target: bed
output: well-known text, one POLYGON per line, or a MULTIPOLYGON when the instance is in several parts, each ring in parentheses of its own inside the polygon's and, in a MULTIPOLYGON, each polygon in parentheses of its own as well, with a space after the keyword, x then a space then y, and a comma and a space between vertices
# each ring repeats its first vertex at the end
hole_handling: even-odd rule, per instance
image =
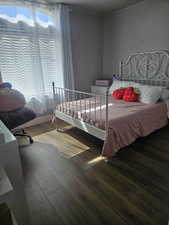
MULTIPOLYGON (((112 97, 109 89, 107 89, 106 95, 99 95, 56 87, 53 82, 53 91, 55 106, 54 117, 58 126, 57 119, 63 120, 74 126, 79 128, 92 135, 104 141, 102 153, 103 156, 110 157, 114 156, 120 149, 134 142, 137 138, 146 136, 156 130, 166 126, 168 122, 167 113, 167 104, 163 101, 159 102, 156 104, 147 104, 139 102, 125 102, 121 100, 117 100, 112 97)), ((157 51, 155 52, 151 52, 137 53, 132 55, 122 62, 120 64, 120 71, 119 78, 123 81, 133 81, 138 84, 151 85, 162 87, 168 87, 169 83, 169 55, 167 51, 157 51)))

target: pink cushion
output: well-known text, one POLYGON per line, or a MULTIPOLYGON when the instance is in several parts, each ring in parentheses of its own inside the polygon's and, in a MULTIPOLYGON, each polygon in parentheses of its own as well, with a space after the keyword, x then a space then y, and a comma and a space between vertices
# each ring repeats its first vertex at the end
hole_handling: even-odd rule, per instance
POLYGON ((25 99, 23 95, 24 94, 22 94, 18 91, 13 89, 5 88, 1 88, 0 91, 0 112, 7 112, 16 110, 21 108, 24 107, 25 103, 25 99))

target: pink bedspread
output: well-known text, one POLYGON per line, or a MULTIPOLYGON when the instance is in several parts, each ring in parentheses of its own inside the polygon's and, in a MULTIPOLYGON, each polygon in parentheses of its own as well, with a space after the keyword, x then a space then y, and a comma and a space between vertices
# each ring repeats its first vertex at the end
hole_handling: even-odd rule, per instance
MULTIPOLYGON (((126 102, 119 100, 115 100, 111 95, 109 98, 109 120, 108 127, 104 144, 103 148, 102 155, 108 157, 114 156, 118 150, 124 147, 129 145, 137 139, 137 138, 149 135, 150 133, 167 125, 168 120, 167 117, 167 107, 165 103, 151 104, 147 104, 130 102, 126 102)), ((77 101, 66 103, 66 105, 60 105, 59 110, 65 113, 74 117, 82 120, 94 125, 102 129, 105 129, 106 111, 105 101, 100 105, 100 98, 95 99, 91 98, 89 99, 84 99, 80 101, 77 101), (96 111, 92 110, 96 108, 96 111)))
POLYGON ((129 103, 122 101, 116 100, 112 100, 114 104, 114 107, 111 107, 109 112, 110 116, 109 121, 109 126, 107 131, 102 153, 103 156, 110 157, 114 156, 118 150, 124 147, 129 145, 137 139, 137 138, 146 136, 154 131, 163 127, 167 124, 168 120, 167 115, 167 107, 165 103, 152 104, 134 103, 129 103))

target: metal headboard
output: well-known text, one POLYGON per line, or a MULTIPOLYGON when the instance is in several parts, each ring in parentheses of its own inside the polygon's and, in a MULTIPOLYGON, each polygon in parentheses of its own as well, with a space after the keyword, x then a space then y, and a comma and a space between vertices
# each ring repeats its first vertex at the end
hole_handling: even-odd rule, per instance
POLYGON ((144 84, 165 86, 169 87, 169 52, 167 51, 153 51, 155 52, 151 52, 137 53, 132 55, 127 58, 127 60, 123 61, 120 62, 120 78, 123 80, 128 80, 138 82, 144 84))

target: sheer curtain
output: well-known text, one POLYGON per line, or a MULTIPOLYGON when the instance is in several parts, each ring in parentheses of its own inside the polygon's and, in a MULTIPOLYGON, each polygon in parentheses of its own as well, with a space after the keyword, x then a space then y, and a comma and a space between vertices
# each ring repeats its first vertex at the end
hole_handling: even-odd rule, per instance
POLYGON ((74 88, 73 72, 72 63, 71 48, 69 16, 69 11, 67 6, 62 5, 58 5, 53 9, 51 8, 45 9, 40 5, 30 3, 18 4, 18 0, 14 2, 16 4, 0 5, 0 69, 3 81, 11 82, 14 88, 22 92, 25 96, 27 100, 27 105, 33 109, 39 115, 51 113, 53 109, 52 102, 52 87, 51 85, 53 81, 60 87, 74 88))
POLYGON ((62 55, 63 63, 64 82, 64 86, 69 89, 73 89, 75 88, 74 83, 73 65, 72 60, 72 52, 71 39, 70 20, 70 11, 68 6, 64 5, 61 4, 59 7, 60 20, 60 24, 61 28, 60 27, 61 32, 62 48, 63 52, 62 50, 63 57, 62 55))

